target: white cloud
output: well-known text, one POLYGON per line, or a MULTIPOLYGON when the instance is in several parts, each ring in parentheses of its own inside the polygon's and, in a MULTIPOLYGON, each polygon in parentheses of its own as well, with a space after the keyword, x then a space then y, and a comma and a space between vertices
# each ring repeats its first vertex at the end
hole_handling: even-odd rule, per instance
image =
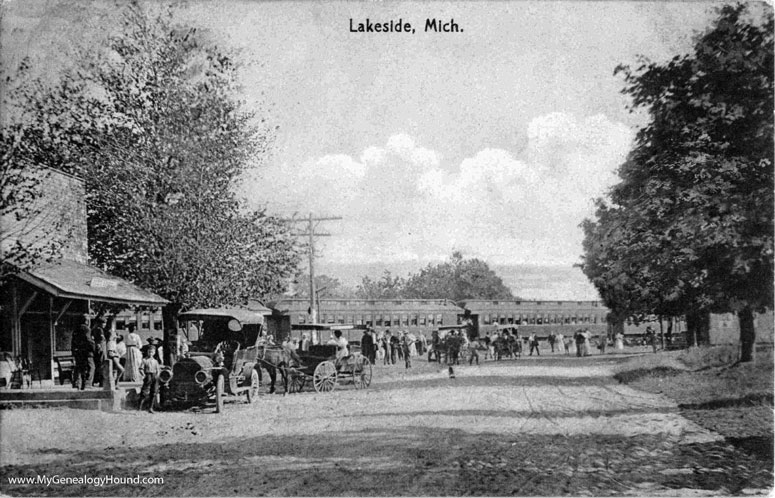
POLYGON ((569 264, 578 260, 582 235, 578 226, 582 219, 592 214, 592 198, 599 196, 616 181, 615 169, 624 159, 632 141, 632 132, 625 126, 599 115, 580 120, 566 113, 554 113, 534 118, 528 128, 529 141, 523 158, 507 150, 488 148, 462 160, 458 165, 442 164, 442 153, 422 147, 407 133, 390 136, 384 146, 375 145, 364 149, 357 160, 348 155, 335 154, 308 161, 298 168, 276 167, 264 173, 264 181, 270 185, 268 203, 270 210, 309 212, 343 215, 344 220, 326 226, 335 236, 321 241, 326 259, 339 262, 426 261, 447 256, 454 250, 461 250, 468 256, 481 257, 494 264, 569 264))

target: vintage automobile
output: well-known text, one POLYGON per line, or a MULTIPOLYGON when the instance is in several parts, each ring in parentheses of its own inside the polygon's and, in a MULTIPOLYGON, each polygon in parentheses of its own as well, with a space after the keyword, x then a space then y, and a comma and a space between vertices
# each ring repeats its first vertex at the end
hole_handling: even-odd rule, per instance
POLYGON ((260 378, 257 362, 257 348, 264 321, 262 314, 239 308, 219 308, 215 309, 196 309, 179 314, 178 319, 188 344, 188 353, 171 367, 163 369, 160 375, 162 405, 169 406, 181 403, 198 404, 214 401, 216 414, 223 410, 223 399, 226 394, 238 395, 244 393, 249 403, 254 402, 258 397, 260 378))

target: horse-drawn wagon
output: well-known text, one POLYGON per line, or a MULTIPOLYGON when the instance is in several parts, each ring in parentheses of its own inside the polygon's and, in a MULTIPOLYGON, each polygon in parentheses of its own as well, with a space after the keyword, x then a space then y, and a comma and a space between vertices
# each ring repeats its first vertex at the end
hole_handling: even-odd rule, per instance
POLYGON ((348 344, 349 354, 342 357, 337 356, 338 346, 322 343, 326 332, 332 334, 337 331, 346 338, 363 331, 366 327, 345 325, 306 324, 294 326, 292 333, 292 338, 307 333, 318 343, 309 346, 308 350, 299 350, 298 354, 300 362, 299 366, 289 365, 285 369, 290 392, 301 392, 308 383, 312 385, 316 392, 331 392, 340 384, 353 384, 357 390, 369 387, 372 379, 372 366, 367 357, 360 352, 360 343, 348 344))

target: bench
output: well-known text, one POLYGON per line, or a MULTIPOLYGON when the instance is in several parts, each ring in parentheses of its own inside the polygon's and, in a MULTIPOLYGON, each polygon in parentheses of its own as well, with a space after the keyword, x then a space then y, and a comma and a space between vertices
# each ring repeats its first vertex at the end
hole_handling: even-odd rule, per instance
POLYGON ((64 385, 64 381, 66 376, 72 384, 75 380, 74 376, 75 362, 73 356, 56 356, 55 359, 58 368, 60 385, 64 385))

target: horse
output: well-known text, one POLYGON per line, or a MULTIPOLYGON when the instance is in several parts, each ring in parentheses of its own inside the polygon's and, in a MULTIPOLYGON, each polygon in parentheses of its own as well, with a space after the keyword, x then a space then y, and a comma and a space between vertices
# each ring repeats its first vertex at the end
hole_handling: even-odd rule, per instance
MULTIPOLYGON (((281 374, 285 394, 288 394, 288 380, 286 372, 286 368, 291 366, 291 353, 282 346, 267 344, 258 345, 257 365, 267 371, 271 380, 269 394, 275 393, 276 374, 278 369, 281 374)), ((256 368, 259 375, 259 381, 263 382, 261 368, 256 368)))

